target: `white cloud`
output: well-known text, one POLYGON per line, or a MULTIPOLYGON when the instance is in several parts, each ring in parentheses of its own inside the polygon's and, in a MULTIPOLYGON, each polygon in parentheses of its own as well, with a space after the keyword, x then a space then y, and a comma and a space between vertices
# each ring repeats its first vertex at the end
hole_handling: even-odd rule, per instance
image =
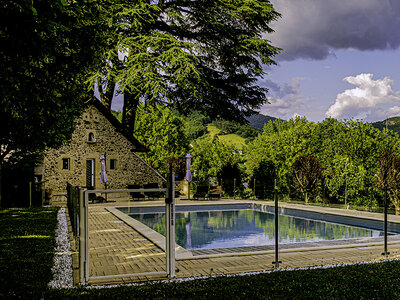
POLYGON ((289 119, 300 111, 306 109, 309 102, 313 100, 309 99, 305 99, 301 94, 300 85, 301 80, 302 81, 306 79, 298 77, 292 79, 290 84, 286 83, 281 86, 269 80, 260 81, 262 85, 270 89, 269 94, 270 95, 269 100, 270 103, 265 105, 261 108, 261 113, 267 115, 277 117, 284 119, 289 119))
POLYGON ((336 118, 359 118, 371 120, 376 119, 382 119, 382 116, 386 114, 396 115, 399 111, 397 106, 388 107, 400 103, 400 97, 399 93, 392 90, 392 86, 393 82, 390 78, 386 77, 382 79, 373 80, 373 74, 360 74, 356 76, 351 76, 344 78, 345 81, 357 87, 346 90, 342 93, 338 94, 335 103, 330 107, 326 113, 326 116, 336 118))
POLYGON ((296 120, 294 119, 299 118, 304 117, 298 114, 299 113, 294 113, 291 118, 291 119, 296 120))

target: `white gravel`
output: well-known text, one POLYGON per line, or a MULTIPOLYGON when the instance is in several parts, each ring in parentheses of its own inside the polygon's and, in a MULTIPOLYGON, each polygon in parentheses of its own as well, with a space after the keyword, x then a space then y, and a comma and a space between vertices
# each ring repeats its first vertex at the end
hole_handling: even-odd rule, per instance
POLYGON ((49 282, 48 286, 51 288, 69 288, 73 287, 73 280, 72 257, 71 248, 68 236, 68 228, 66 216, 65 212, 65 208, 61 208, 58 213, 57 220, 58 218, 58 225, 56 231, 56 243, 54 260, 52 270, 53 276, 53 280, 49 282))
POLYGON ((87 289, 96 289, 111 288, 133 286, 141 286, 149 284, 159 283, 163 283, 184 282, 203 279, 225 277, 238 277, 243 276, 263 274, 267 274, 275 272, 284 272, 302 270, 325 269, 342 267, 354 265, 360 265, 376 263, 380 263, 400 260, 399 258, 395 258, 391 259, 387 259, 371 261, 338 264, 334 264, 317 266, 296 268, 278 268, 273 270, 269 270, 253 272, 247 272, 231 274, 208 275, 192 277, 182 278, 177 278, 161 280, 146 282, 132 283, 114 284, 106 285, 90 286, 86 286, 87 289))

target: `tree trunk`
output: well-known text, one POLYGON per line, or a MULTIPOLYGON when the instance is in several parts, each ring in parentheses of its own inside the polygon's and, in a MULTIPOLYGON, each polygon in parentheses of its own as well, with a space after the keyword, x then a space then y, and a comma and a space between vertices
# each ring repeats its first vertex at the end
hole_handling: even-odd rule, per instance
POLYGON ((106 108, 109 111, 111 111, 112 100, 114 95, 115 83, 114 81, 109 81, 104 92, 102 84, 99 84, 99 91, 100 99, 102 103, 106 108))
POLYGON ((128 132, 129 134, 133 134, 135 127, 135 122, 137 109, 139 102, 139 96, 137 95, 132 94, 125 90, 124 95, 124 103, 123 110, 122 123, 128 132))
POLYGON ((393 192, 392 195, 389 192, 388 194, 390 202, 388 202, 388 206, 389 205, 391 201, 395 208, 395 215, 400 215, 400 200, 396 194, 397 194, 397 190, 393 192))
POLYGON ((396 204, 395 207, 395 213, 396 215, 400 215, 400 205, 398 204, 396 204))

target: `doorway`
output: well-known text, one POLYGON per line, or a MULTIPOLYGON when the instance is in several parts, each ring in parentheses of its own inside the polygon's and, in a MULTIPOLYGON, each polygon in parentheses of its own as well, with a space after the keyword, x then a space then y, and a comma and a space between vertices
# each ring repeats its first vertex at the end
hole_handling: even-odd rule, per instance
POLYGON ((87 159, 86 162, 86 187, 89 189, 94 188, 95 182, 95 160, 93 159, 87 159))

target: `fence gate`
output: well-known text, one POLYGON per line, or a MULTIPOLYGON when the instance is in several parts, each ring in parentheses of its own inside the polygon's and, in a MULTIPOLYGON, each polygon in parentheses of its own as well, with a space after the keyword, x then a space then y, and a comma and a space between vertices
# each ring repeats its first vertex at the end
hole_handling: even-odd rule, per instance
POLYGON ((170 173, 167 183, 167 188, 133 189, 105 190, 94 190, 80 189, 79 194, 80 213, 79 224, 79 274, 80 284, 86 284, 91 280, 101 280, 128 277, 159 275, 164 275, 170 277, 175 277, 175 203, 174 178, 173 173, 170 173), (89 200, 93 194, 99 193, 103 194, 118 193, 141 193, 143 192, 159 192, 166 193, 165 202, 165 220, 166 224, 165 251, 165 261, 163 257, 163 251, 159 249, 149 240, 145 238, 133 228, 110 213, 109 214, 103 209, 92 207, 91 212, 89 217, 89 200), (147 264, 143 254, 136 251, 139 249, 132 246, 133 241, 142 246, 138 247, 145 250, 154 247, 152 254, 156 259, 156 262, 166 262, 162 266, 156 265, 159 270, 140 272, 141 268, 146 269, 147 264), (95 274, 90 274, 89 267, 104 268, 107 270, 104 265, 111 266, 114 270, 111 274, 106 271, 95 274), (90 220, 95 218, 104 220, 91 228, 90 220), (133 264, 138 267, 139 272, 131 272, 133 264), (90 248, 90 242, 96 243, 96 249, 90 248), (101 258, 95 261, 98 254, 101 258), (89 235, 93 236, 92 242, 89 235), (99 243, 99 240, 105 240, 99 243), (118 241, 113 244, 113 241, 118 241))

